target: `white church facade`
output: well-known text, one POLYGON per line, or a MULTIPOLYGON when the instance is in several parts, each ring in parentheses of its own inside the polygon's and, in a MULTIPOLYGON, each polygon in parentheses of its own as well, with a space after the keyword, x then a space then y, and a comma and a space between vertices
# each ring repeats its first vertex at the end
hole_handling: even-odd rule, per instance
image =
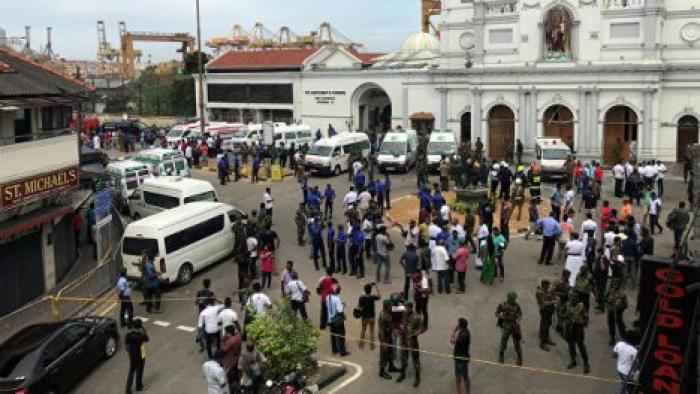
POLYGON ((409 37, 398 52, 380 55, 327 47, 316 50, 290 50, 226 53, 208 63, 205 86, 206 108, 211 119, 246 121, 276 120, 299 121, 325 131, 330 123, 335 129, 379 133, 397 126, 452 130, 460 141, 481 139, 491 158, 502 158, 518 138, 530 151, 537 136, 559 136, 572 146, 578 157, 598 159, 608 163, 627 155, 631 148, 638 158, 678 161, 689 143, 698 142, 700 111, 700 1, 688 0, 442 0, 439 39, 425 32, 409 37))

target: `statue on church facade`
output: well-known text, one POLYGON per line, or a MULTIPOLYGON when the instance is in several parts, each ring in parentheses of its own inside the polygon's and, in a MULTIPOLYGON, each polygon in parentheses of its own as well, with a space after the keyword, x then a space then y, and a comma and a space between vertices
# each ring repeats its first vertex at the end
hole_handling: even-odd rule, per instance
POLYGON ((572 19, 568 11, 563 6, 556 6, 547 13, 545 24, 545 58, 549 60, 571 60, 571 35, 572 19))

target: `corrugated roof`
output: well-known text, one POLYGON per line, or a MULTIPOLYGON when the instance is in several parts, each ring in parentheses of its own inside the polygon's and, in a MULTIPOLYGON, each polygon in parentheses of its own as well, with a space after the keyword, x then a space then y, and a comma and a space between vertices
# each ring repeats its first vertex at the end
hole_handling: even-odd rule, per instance
POLYGON ((45 65, 40 64, 24 56, 5 48, 0 48, 0 69, 2 64, 6 64, 5 71, 0 72, 0 97, 37 96, 42 95, 53 96, 82 94, 93 89, 80 81, 65 75, 45 65))
POLYGON ((303 62, 309 57, 318 51, 318 48, 311 48, 307 49, 297 48, 293 49, 264 50, 258 51, 230 51, 220 56, 212 61, 207 65, 207 69, 212 70, 231 70, 254 69, 301 69, 303 62))

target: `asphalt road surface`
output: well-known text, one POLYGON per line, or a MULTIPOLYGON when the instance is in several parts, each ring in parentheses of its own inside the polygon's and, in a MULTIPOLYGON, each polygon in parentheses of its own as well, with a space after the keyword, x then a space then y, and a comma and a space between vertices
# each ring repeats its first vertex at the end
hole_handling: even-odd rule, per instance
MULTIPOLYGON (((534 292, 541 278, 558 278, 564 263, 547 267, 536 264, 541 242, 514 235, 505 255, 506 275, 505 283, 495 281, 492 288, 481 284, 471 256, 467 277, 467 294, 434 295, 429 302, 430 328, 420 336, 422 375, 421 387, 412 388, 413 370, 409 360, 408 378, 402 383, 378 378, 378 350, 359 349, 356 341, 348 340, 349 356, 341 360, 347 363, 349 373, 323 392, 362 393, 398 393, 402 392, 441 393, 454 392, 454 369, 448 337, 460 316, 469 319, 472 338, 470 372, 472 393, 619 393, 615 363, 609 346, 605 316, 592 312, 586 338, 591 367, 591 375, 583 375, 581 361, 576 369, 566 370, 569 359, 566 343, 555 332, 551 335, 557 345, 548 353, 539 349, 538 335, 539 316, 534 292), (500 333, 493 313, 509 290, 516 290, 524 315, 522 323, 524 368, 514 367, 516 356, 511 342, 506 353, 506 365, 497 364, 500 333)), ((194 342, 197 310, 191 299, 200 287, 202 279, 211 277, 213 290, 222 298, 237 289, 236 268, 229 258, 197 274, 189 285, 166 289, 164 298, 178 299, 164 303, 163 313, 147 315, 143 307, 136 305, 136 315, 147 318, 145 326, 150 336, 144 379, 147 393, 205 393, 206 385, 200 369, 207 353, 200 353, 194 342)), ((277 255, 278 268, 282 268, 287 260, 293 260, 303 282, 313 289, 322 273, 314 270, 309 247, 297 247, 294 213, 301 199, 300 187, 291 177, 277 183, 267 182, 252 184, 247 180, 219 187, 215 173, 195 170, 194 177, 211 181, 215 186, 221 200, 246 210, 258 208, 265 187, 271 187, 275 199, 273 225, 281 238, 282 246, 277 255)), ((76 389, 75 393, 123 393, 129 363, 122 347, 116 356, 96 368, 76 389)), ((360 325, 349 313, 356 304, 364 284, 374 280, 374 264, 366 262, 367 277, 361 280, 339 274, 349 319, 346 324, 348 337, 359 337, 360 325)), ((334 223, 342 221, 340 202, 348 189, 347 174, 333 178, 310 178, 310 185, 319 185, 322 190, 328 182, 337 190, 334 223)), ((403 287, 402 270, 397 261, 404 248, 399 246, 392 253, 392 284, 379 284, 383 298, 403 287)), ((664 216, 685 196, 685 187, 677 177, 669 176, 666 185, 664 216)), ((415 193, 415 174, 392 175, 392 198, 415 193)), ((656 253, 661 256, 670 256, 672 240, 668 230, 656 237, 656 253)), ((319 340, 318 359, 335 360, 331 354, 328 333, 323 331, 319 340)), ((313 292, 310 302, 307 306, 311 318, 318 325, 319 297, 313 292)), ((118 308, 115 303, 109 302, 96 308, 97 313, 117 318, 118 308)), ((637 292, 629 289, 630 307, 625 313, 625 321, 631 325, 637 292)), ((273 298, 280 298, 279 279, 276 275, 269 293, 273 298)), ((635 206, 635 215, 640 218, 644 208, 635 206)), ((401 235, 394 231, 389 234, 396 242, 401 235)), ((610 194, 611 187, 607 183, 603 190, 610 194)), ((611 205, 619 206, 617 199, 611 198, 611 205)), ((134 298, 137 302, 141 295, 135 292, 134 298)))

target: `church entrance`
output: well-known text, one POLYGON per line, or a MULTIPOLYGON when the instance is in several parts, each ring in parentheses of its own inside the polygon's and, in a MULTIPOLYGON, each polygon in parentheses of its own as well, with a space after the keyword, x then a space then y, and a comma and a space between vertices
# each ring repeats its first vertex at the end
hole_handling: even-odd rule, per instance
POLYGON ((603 162, 607 165, 612 165, 621 160, 625 160, 629 159, 630 153, 630 145, 634 142, 636 146, 638 134, 638 118, 635 112, 630 108, 623 105, 610 108, 607 112, 605 116, 603 132, 603 162))
POLYGON ((489 112, 488 120, 489 128, 488 140, 489 150, 489 157, 494 160, 504 160, 513 154, 515 138, 514 136, 515 128, 515 118, 514 114, 510 108, 504 105, 496 105, 489 112))
POLYGON ((460 142, 462 143, 471 142, 471 112, 466 112, 461 116, 460 125, 460 142))
POLYGON ((697 118, 691 115, 686 115, 679 120, 677 130, 677 138, 676 161, 679 162, 683 162, 686 156, 687 146, 698 143, 699 123, 697 118))
POLYGON ((574 142, 574 120, 573 113, 566 107, 562 105, 552 105, 545 111, 543 121, 543 133, 545 137, 554 138, 559 138, 573 150, 575 149, 574 142))

